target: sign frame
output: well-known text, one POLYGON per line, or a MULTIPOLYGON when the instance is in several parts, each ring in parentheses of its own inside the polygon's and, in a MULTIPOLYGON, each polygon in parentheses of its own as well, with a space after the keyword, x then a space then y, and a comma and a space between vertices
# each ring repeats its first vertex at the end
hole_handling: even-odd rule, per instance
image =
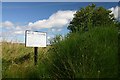
POLYGON ((27 46, 27 33, 28 31, 32 32, 45 33, 46 33, 46 46, 44 47, 47 47, 47 32, 38 31, 26 30, 25 33, 25 47, 38 47, 36 46, 27 46))

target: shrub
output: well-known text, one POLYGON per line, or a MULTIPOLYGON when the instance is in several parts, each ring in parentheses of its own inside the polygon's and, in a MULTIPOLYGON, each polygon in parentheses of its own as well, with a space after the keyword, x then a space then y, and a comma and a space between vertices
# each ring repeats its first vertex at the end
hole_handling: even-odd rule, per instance
POLYGON ((49 73, 51 77, 56 79, 57 78, 113 78, 117 77, 118 73, 118 53, 117 55, 118 48, 117 43, 118 45, 118 41, 117 37, 118 35, 116 27, 107 27, 103 26, 101 27, 97 27, 87 32, 83 33, 71 33, 68 38, 66 38, 58 43, 54 44, 50 50, 49 53, 48 57, 46 62, 49 63, 48 68, 49 73))

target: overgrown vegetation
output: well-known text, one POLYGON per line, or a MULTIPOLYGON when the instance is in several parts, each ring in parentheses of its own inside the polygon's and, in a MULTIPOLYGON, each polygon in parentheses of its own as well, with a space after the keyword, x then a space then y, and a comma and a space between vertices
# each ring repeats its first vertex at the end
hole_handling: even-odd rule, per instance
POLYGON ((64 37, 60 36, 62 35, 57 35, 51 42, 51 46, 47 46, 47 48, 39 48, 39 56, 38 65, 34 67, 33 58, 33 49, 31 48, 27 48, 23 45, 21 44, 17 44, 3 43, 2 50, 3 55, 2 59, 3 67, 3 78, 53 78, 51 79, 68 78, 72 79, 75 78, 115 78, 119 77, 118 72, 119 74, 118 66, 119 68, 119 64, 118 59, 119 61, 118 52, 118 46, 119 40, 118 35, 119 31, 118 30, 119 26, 119 22, 116 22, 112 14, 111 15, 112 19, 105 15, 109 15, 110 11, 108 11, 105 9, 101 7, 99 8, 95 8, 95 5, 92 4, 92 5, 78 11, 75 15, 76 15, 71 22, 69 27, 68 28, 72 31, 69 33, 64 37), (99 16, 100 19, 94 23, 93 19, 97 20, 99 16), (86 16, 82 21, 83 17, 84 17, 83 14, 89 16, 86 16), (104 22, 102 24, 101 20, 102 21, 104 22), (101 13, 105 13, 103 14, 99 14, 101 13), (81 21, 81 19, 82 23, 80 23, 81 21), (85 22, 87 21, 88 23, 85 22), (92 14, 91 13, 92 10, 92 14))
POLYGON ((114 78, 118 77, 118 43, 117 36, 118 36, 117 32, 117 28, 113 27, 114 26, 108 27, 106 27, 102 26, 104 27, 92 29, 91 31, 82 34, 78 33, 72 33, 69 38, 64 38, 66 39, 62 41, 55 44, 51 49, 49 53, 49 56, 48 61, 49 67, 48 69, 52 78, 90 78, 114 78))
MULTIPOLYGON (((34 50, 35 49, 26 47, 25 46, 24 44, 12 43, 7 42, 3 42, 2 45, 2 70, 3 70, 2 74, 3 76, 1 77, 6 78, 28 78, 28 74, 33 71, 35 70, 34 61, 33 62, 34 58, 33 60, 34 52, 33 54, 34 50)), ((49 47, 48 46, 46 50, 46 47, 45 49, 43 48, 39 48, 39 55, 38 53, 39 58, 37 59, 41 60, 42 59, 49 47)))
POLYGON ((68 28, 71 32, 75 32, 80 31, 78 32, 83 31, 87 31, 91 29, 91 28, 98 27, 99 25, 99 27, 107 25, 105 26, 108 26, 108 24, 111 25, 116 24, 116 21, 113 14, 110 13, 113 12, 102 7, 96 7, 96 5, 94 4, 90 5, 86 6, 88 7, 82 8, 75 13, 74 16, 73 20, 71 21, 68 27, 68 28))
POLYGON ((105 26, 101 27, 95 28, 88 32, 82 33, 73 33, 71 34, 63 40, 56 43, 48 49, 47 53, 44 53, 46 49, 43 50, 39 49, 39 61, 37 66, 34 66, 33 57, 33 49, 31 48, 25 48, 24 45, 12 44, 4 43, 3 47, 3 78, 19 78, 23 77, 24 78, 53 78, 57 79, 58 78, 116 78, 118 75, 118 37, 117 39, 118 33, 116 32, 118 32, 117 28, 112 26, 110 27, 103 27, 105 26), (17 45, 19 47, 12 47, 8 49, 4 48, 4 47, 13 46, 17 45), (32 57, 29 57, 29 53, 31 53, 30 56, 32 57), (28 56, 26 59, 25 56, 28 56), (14 52, 10 52, 14 50, 14 52), (22 50, 19 49, 23 48, 22 49, 22 50))

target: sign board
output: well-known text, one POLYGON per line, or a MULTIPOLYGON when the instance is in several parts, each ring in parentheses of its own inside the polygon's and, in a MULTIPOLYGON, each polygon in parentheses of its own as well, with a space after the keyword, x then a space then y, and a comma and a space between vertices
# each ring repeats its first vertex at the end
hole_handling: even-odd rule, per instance
POLYGON ((32 31, 26 30, 25 35, 25 43, 26 47, 46 47, 46 33, 44 32, 32 31))

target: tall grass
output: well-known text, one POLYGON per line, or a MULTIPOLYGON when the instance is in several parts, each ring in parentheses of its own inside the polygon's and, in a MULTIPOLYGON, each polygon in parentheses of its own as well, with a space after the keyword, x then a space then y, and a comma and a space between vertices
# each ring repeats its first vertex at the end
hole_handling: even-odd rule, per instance
MULTIPOLYGON (((2 45, 2 77, 5 78, 29 78, 31 73, 36 71, 36 67, 38 66, 34 66, 34 48, 27 47, 26 48, 24 44, 14 43, 7 42, 3 42, 2 45)), ((39 50, 38 53, 38 61, 42 59, 43 55, 45 55, 46 52, 48 47, 44 49, 42 48, 37 49, 39 50)))
POLYGON ((2 60, 3 60, 2 65, 3 63, 3 78, 50 78, 54 79, 63 78, 71 78, 69 79, 78 78, 114 78, 118 77, 118 31, 116 27, 112 26, 107 26, 109 27, 104 26, 98 27, 92 29, 89 31, 85 32, 81 32, 71 33, 65 37, 57 36, 57 38, 54 38, 52 45, 47 47, 48 48, 39 48, 38 54, 39 53, 38 61, 38 65, 34 66, 33 57, 33 48, 26 48, 24 45, 20 44, 3 43, 2 51, 3 55, 2 60))
POLYGON ((118 33, 117 28, 116 28, 112 26, 110 27, 103 26, 101 27, 97 27, 87 32, 83 33, 73 33, 69 35, 69 38, 65 38, 64 40, 60 41, 53 45, 53 46, 49 52, 49 58, 46 59, 48 59, 49 67, 47 70, 48 70, 51 77, 56 79, 59 78, 114 78, 118 77, 118 39, 118 33))

